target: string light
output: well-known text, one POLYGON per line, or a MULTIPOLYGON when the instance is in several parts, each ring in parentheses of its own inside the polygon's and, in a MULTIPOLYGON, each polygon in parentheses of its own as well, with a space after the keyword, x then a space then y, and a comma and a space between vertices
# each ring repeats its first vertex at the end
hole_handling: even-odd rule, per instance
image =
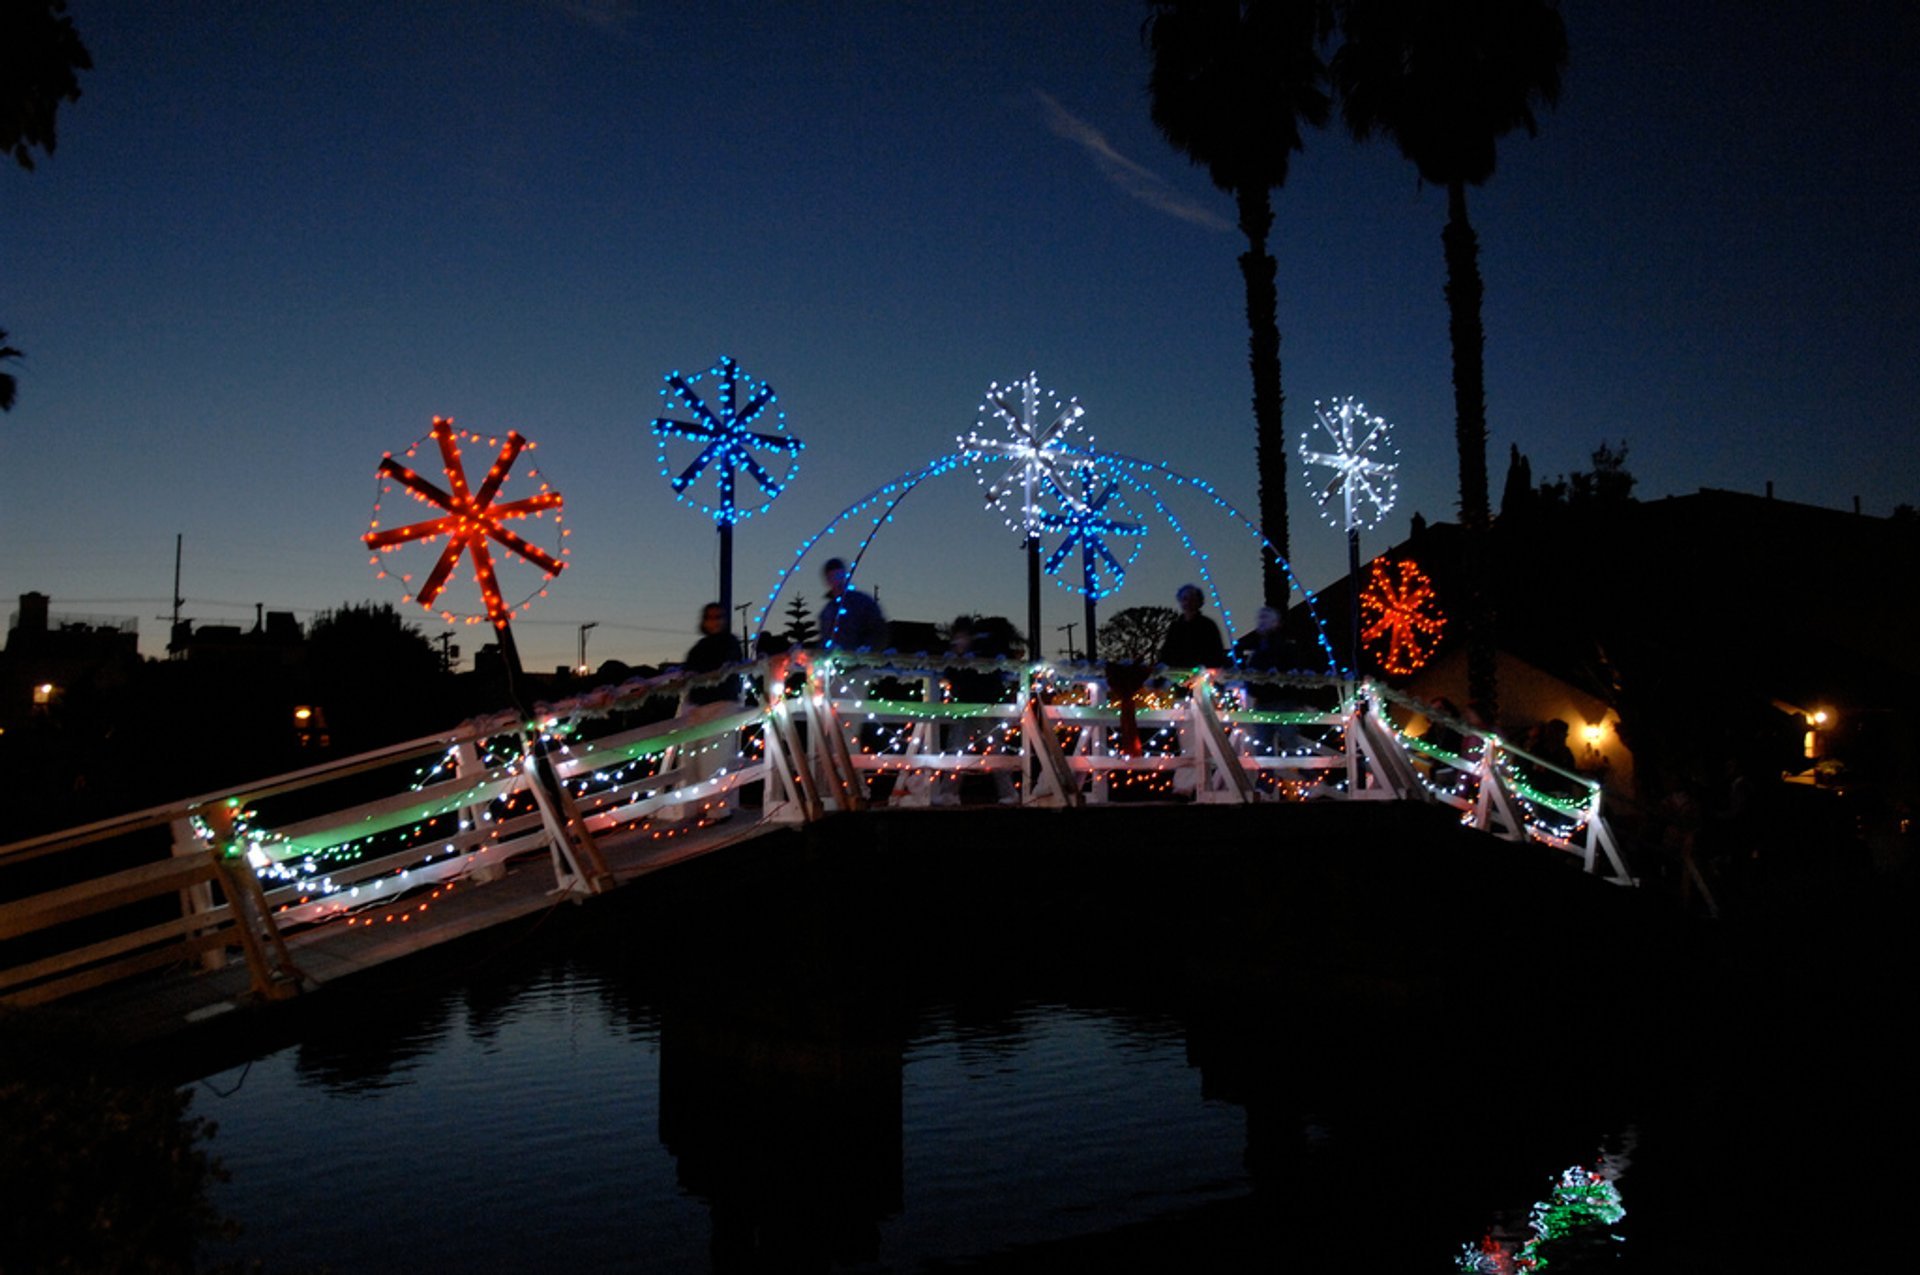
POLYGON ((1098 473, 1090 462, 1077 468, 1078 491, 1065 489, 1050 475, 1047 484, 1057 497, 1058 509, 1041 508, 1036 515, 1040 532, 1065 532, 1062 542, 1042 563, 1043 570, 1055 578, 1056 583, 1095 601, 1113 595, 1124 585, 1127 569, 1136 561, 1144 545, 1148 527, 1143 523, 1122 520, 1133 516, 1119 495, 1119 480, 1116 475, 1098 473), (1079 582, 1059 573, 1077 546, 1079 550, 1079 582), (1128 555, 1123 562, 1109 549, 1109 541, 1119 541, 1128 555))
MULTIPOLYGON (((374 552, 369 560, 380 579, 395 574, 384 566, 382 558, 408 545, 445 543, 424 580, 415 587, 412 572, 396 573, 410 591, 405 598, 433 611, 463 552, 469 556, 484 607, 484 615, 460 615, 447 609, 439 612, 445 622, 486 620, 497 627, 508 623, 514 611, 527 609, 535 596, 545 596, 544 584, 565 568, 567 530, 560 527, 563 498, 530 468, 525 477, 538 488, 528 496, 505 502, 498 500, 517 457, 535 445, 513 430, 504 439, 486 439, 486 446, 500 448, 477 490, 470 488, 453 419, 434 416, 429 437, 437 447, 447 485, 444 489, 389 454, 380 461, 375 506, 363 543, 374 552), (542 581, 519 604, 509 605, 504 599, 490 542, 543 571, 542 581), (444 511, 441 516, 393 529, 381 527, 382 505, 396 484, 418 501, 444 511), (549 520, 562 541, 557 555, 535 545, 504 525, 508 520, 549 520)), ((417 441, 404 455, 412 461, 422 444, 417 441)), ((467 433, 470 444, 482 443, 481 435, 467 433)))
POLYGON ((1061 466, 1069 451, 1068 437, 1086 413, 1075 397, 1062 402, 1057 394, 1040 386, 1036 373, 1030 371, 1028 377, 1005 386, 992 382, 980 406, 976 426, 955 440, 976 454, 976 477, 986 489, 987 503, 1005 513, 1007 525, 1029 537, 1040 533, 1038 497, 1046 483, 1066 493, 1061 466), (1021 493, 1017 510, 1008 503, 1015 491, 1021 493))
POLYGON ((1388 675, 1400 676, 1412 673, 1427 663, 1445 630, 1447 619, 1436 602, 1432 581, 1411 558, 1390 562, 1376 558, 1359 599, 1363 620, 1361 637, 1388 675))
POLYGON ((1625 1218, 1626 1210, 1616 1185, 1606 1174, 1576 1166, 1563 1170, 1546 1199, 1534 1203, 1529 1216, 1530 1237, 1513 1247, 1506 1240, 1488 1233, 1479 1243, 1466 1245, 1456 1259, 1456 1269, 1481 1275, 1501 1275, 1545 1269, 1550 1263, 1541 1250, 1547 1244, 1584 1232, 1612 1227, 1625 1218))
POLYGON ((1349 396, 1329 407, 1316 399, 1314 406, 1319 438, 1313 429, 1303 431, 1299 447, 1304 476, 1323 517, 1334 527, 1347 532, 1376 527, 1397 501, 1397 450, 1389 423, 1349 396), (1332 471, 1324 478, 1306 471, 1317 466, 1332 471))
POLYGON ((668 374, 660 393, 671 411, 680 408, 695 417, 692 421, 664 415, 653 420, 661 476, 669 478, 677 499, 702 511, 717 524, 731 525, 766 511, 796 475, 804 442, 786 433, 786 417, 771 386, 743 372, 732 358, 723 355, 706 373, 688 377, 676 370, 668 374), (669 443, 698 443, 698 454, 675 476, 669 457, 669 443), (759 503, 739 502, 738 471, 743 469, 756 482, 762 497, 759 503), (691 494, 708 470, 715 486, 711 501, 691 494), (769 453, 779 462, 777 475, 758 460, 758 453, 769 453), (713 403, 702 395, 700 386, 711 379, 713 403), (770 426, 762 420, 773 409, 770 426))

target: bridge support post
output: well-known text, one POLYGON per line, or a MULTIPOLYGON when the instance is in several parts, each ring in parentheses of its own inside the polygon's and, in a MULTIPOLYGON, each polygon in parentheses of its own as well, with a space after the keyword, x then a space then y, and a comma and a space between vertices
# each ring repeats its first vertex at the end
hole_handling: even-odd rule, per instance
POLYGON ((785 663, 776 663, 768 669, 762 703, 765 714, 763 730, 767 776, 765 783, 766 805, 762 817, 772 820, 790 822, 810 822, 821 817, 821 804, 811 778, 805 750, 800 743, 789 700, 785 692, 785 663))
POLYGON ((251 864, 244 856, 234 859, 228 853, 235 840, 235 813, 240 804, 237 798, 213 803, 198 812, 215 833, 212 845, 207 849, 233 918, 249 971, 252 994, 264 1000, 286 999, 303 991, 306 981, 292 961, 266 903, 264 893, 251 864))
POLYGON ((834 671, 831 661, 822 661, 809 671, 810 751, 818 780, 840 810, 862 810, 867 808, 865 785, 852 761, 843 725, 833 704, 831 678, 834 671))
MULTIPOLYGON (((201 881, 179 890, 183 918, 211 913, 215 909, 211 881, 201 881)), ((193 829, 191 819, 182 817, 171 820, 172 854, 176 859, 198 856, 206 851, 193 829)), ((215 946, 201 952, 199 959, 202 969, 211 972, 225 967, 228 957, 223 947, 215 946)), ((189 931, 187 937, 192 940, 211 934, 219 927, 210 922, 207 926, 189 931)))
POLYGON ((553 764, 537 723, 527 726, 523 758, 529 783, 551 850, 559 890, 581 894, 599 894, 611 889, 614 882, 596 843, 553 764))
POLYGON ((1196 785, 1195 802, 1200 803, 1246 804, 1252 801, 1253 788, 1225 726, 1216 710, 1212 679, 1203 672, 1191 680, 1188 710, 1200 765, 1196 785))
MULTIPOLYGON (((455 747, 454 771, 456 778, 476 784, 485 772, 476 738, 470 736, 460 740, 455 747)), ((506 875, 505 863, 488 863, 468 873, 470 880, 477 884, 497 881, 506 875)), ((481 808, 476 806, 462 806, 458 815, 467 828, 477 830, 483 823, 481 808)))
POLYGON ((1525 842, 1526 838, 1525 826, 1514 807, 1513 802, 1499 776, 1497 764, 1498 741, 1490 735, 1485 741, 1480 761, 1476 769, 1477 785, 1474 827, 1509 840, 1525 842))
POLYGON ((1030 672, 1023 679, 1021 728, 1023 747, 1023 785, 1022 804, 1041 807, 1079 807, 1084 804, 1077 777, 1062 749, 1052 723, 1034 691, 1030 672))

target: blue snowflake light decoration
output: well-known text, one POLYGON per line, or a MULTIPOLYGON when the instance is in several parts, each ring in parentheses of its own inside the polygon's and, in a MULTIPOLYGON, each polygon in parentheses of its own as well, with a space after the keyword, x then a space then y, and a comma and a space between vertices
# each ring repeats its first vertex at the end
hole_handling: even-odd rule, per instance
POLYGON ((1120 495, 1120 482, 1113 476, 1096 473, 1091 465, 1083 465, 1076 471, 1073 490, 1052 478, 1048 483, 1058 499, 1058 510, 1039 509, 1036 524, 1043 533, 1065 533, 1061 542, 1043 564, 1043 569, 1061 586, 1096 601, 1111 595, 1123 586, 1127 570, 1140 555, 1148 528, 1137 520, 1120 495), (1062 571, 1077 548, 1079 561, 1078 582, 1062 571), (1115 543, 1121 546, 1125 561, 1112 550, 1115 543))
POLYGON ((678 499, 706 513, 716 524, 731 525, 766 510, 798 472, 798 457, 805 444, 786 433, 785 415, 771 386, 741 371, 735 361, 723 355, 707 373, 686 377, 676 370, 668 375, 660 392, 672 411, 676 406, 693 415, 691 421, 663 415, 651 423, 659 445, 658 459, 662 476, 669 478, 678 499), (668 447, 680 443, 695 443, 700 450, 675 477, 668 447), (740 502, 738 474, 743 469, 759 488, 759 501, 740 502), (698 495, 704 478, 712 483, 712 497, 698 495), (707 392, 717 401, 710 403, 701 386, 710 379, 716 388, 707 392), (771 467, 759 458, 771 457, 771 467))

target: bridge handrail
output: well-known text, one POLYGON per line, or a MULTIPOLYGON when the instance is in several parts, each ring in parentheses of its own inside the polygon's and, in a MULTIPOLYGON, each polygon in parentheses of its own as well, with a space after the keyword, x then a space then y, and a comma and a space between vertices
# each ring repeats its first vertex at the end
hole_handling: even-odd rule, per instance
MULTIPOLYGON (((577 869, 559 839, 570 820, 594 836, 645 831, 662 808, 711 801, 745 784, 765 782, 763 818, 800 819, 877 802, 928 804, 943 783, 954 801, 960 774, 1017 774, 1021 802, 1075 805, 1108 799, 1107 783, 1123 771, 1155 772, 1196 801, 1407 797, 1448 802, 1497 835, 1580 851, 1573 838, 1584 831, 1586 868, 1604 851, 1616 880, 1629 880, 1600 815, 1601 786, 1392 688, 1309 673, 1132 665, 1123 696, 1114 694, 1109 665, 915 653, 796 651, 697 674, 672 669, 515 711, 479 715, 447 731, 0 847, 0 867, 168 825, 175 854, 217 864, 217 875, 180 868, 202 897, 183 919, 75 948, 59 961, 39 956, 0 972, 0 985, 16 988, 58 966, 47 987, 121 968, 150 968, 170 951, 226 962, 227 934, 241 938, 261 989, 285 975, 263 951, 286 925, 323 921, 552 847, 562 890, 603 888, 577 869), (251 804, 437 753, 439 760, 408 788, 320 815, 258 827, 251 804), (1475 757, 1408 736, 1388 710, 1405 709, 1482 743, 1475 757), (978 703, 941 700, 938 684, 956 669, 1004 678, 1004 699, 978 703), (675 715, 596 735, 581 724, 678 696, 675 715), (744 730, 760 747, 717 770, 692 768, 690 757, 740 738, 744 730), (735 686, 743 697, 727 712, 688 718, 695 691, 735 686), (1222 696, 1229 687, 1293 690, 1305 704, 1260 709, 1258 695, 1222 696), (922 682, 934 699, 868 697, 887 678, 922 682), (1153 732, 1144 754, 1126 754, 1119 733, 1128 717, 1153 732), (1551 775, 1575 783, 1571 799, 1540 791, 1533 782, 1551 775), (1438 784, 1439 766, 1463 776, 1451 791, 1438 784), (940 724, 994 726, 955 736, 940 724), (551 768, 547 790, 531 778, 536 766, 551 768), (504 761, 497 741, 519 737, 504 761)), ((0 906, 18 934, 70 904, 58 891, 0 906)), ((91 888, 112 896, 117 870, 94 874, 91 888)))

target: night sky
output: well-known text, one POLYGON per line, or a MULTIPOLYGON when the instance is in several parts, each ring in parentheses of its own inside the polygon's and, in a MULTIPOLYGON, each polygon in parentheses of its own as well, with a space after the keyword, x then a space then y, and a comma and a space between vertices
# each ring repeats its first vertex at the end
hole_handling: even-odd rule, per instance
MULTIPOLYGON (((5 440, 3 597, 43 590, 57 612, 140 617, 143 651, 163 651, 175 533, 185 535, 184 613, 203 623, 251 623, 255 602, 302 615, 346 601, 401 599, 361 550, 379 457, 424 435, 435 413, 487 434, 520 429, 567 504, 572 564, 517 630, 530 667, 572 662, 576 624, 593 621, 592 660, 677 658, 713 588, 714 534, 659 477, 650 429, 665 372, 703 370, 722 352, 774 386, 806 451, 793 488, 738 532, 737 598, 764 596, 797 544, 865 491, 952 448, 991 382, 1025 375, 1081 400, 1100 446, 1172 463, 1255 511, 1244 304, 1231 200, 1162 141, 1148 119, 1139 7, 1124 2, 751 4, 546 0, 310 5, 72 1, 68 9, 96 61, 38 172, 0 172, 0 324, 26 353, 5 440)), ((1882 515, 1920 497, 1912 405, 1920 395, 1920 9, 1902 0, 1589 0, 1565 4, 1572 55, 1562 101, 1536 139, 1508 138, 1493 182, 1470 195, 1486 283, 1489 457, 1496 496, 1514 442, 1542 479, 1584 466, 1598 442, 1626 438, 1643 499, 1721 486, 1882 515)), ((1297 439, 1316 399, 1355 394, 1395 423, 1404 459, 1402 501, 1368 548, 1402 538, 1412 513, 1451 518, 1458 494, 1440 236, 1445 203, 1387 143, 1359 147, 1333 132, 1313 135, 1275 203, 1287 427, 1297 439)), ((860 571, 894 618, 1025 612, 1019 544, 961 474, 910 498, 860 571)), ((1223 519, 1189 504, 1182 509, 1244 623, 1259 600, 1254 548, 1223 519)), ((1344 570, 1341 537, 1315 515, 1294 467, 1292 534, 1300 576, 1316 589, 1344 570)), ((1117 606, 1162 603, 1193 569, 1159 525, 1117 606)), ((1078 597, 1047 587, 1048 625, 1079 620, 1078 597)), ((475 607, 464 568, 450 600, 475 607)))

